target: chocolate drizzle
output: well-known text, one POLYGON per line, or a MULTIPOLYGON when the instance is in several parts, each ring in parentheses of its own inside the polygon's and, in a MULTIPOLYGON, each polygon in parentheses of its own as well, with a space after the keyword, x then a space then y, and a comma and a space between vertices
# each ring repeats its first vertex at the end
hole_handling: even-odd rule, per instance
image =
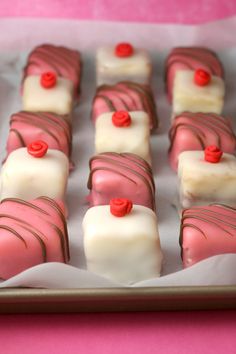
MULTIPOLYGON (((236 137, 227 119, 223 117, 213 113, 199 113, 184 112, 179 115, 175 117, 169 132, 169 138, 170 142, 169 153, 170 153, 173 147, 178 131, 182 129, 186 129, 190 131, 193 136, 199 143, 199 147, 203 150, 209 145, 208 132, 215 136, 215 144, 222 150, 226 152, 223 144, 222 143, 222 137, 225 137, 227 140, 231 140, 235 151, 236 145, 236 137)), ((193 150, 191 147, 189 150, 193 150)))
POLYGON ((220 234, 224 233, 226 237, 227 236, 231 238, 236 238, 236 209, 222 204, 217 204, 213 203, 212 205, 201 207, 194 207, 187 209, 183 210, 180 231, 180 236, 179 241, 181 249, 181 256, 183 259, 183 253, 184 251, 183 246, 184 228, 192 228, 198 231, 207 241, 208 237, 209 229, 209 225, 211 225, 218 228, 220 234), (199 225, 199 221, 202 222, 202 229, 199 225), (203 227, 206 226, 206 229, 203 227))
POLYGON ((59 76, 70 80, 74 83, 75 91, 79 92, 80 81, 81 73, 81 61, 79 52, 62 46, 56 46, 49 44, 44 44, 39 46, 38 46, 29 54, 27 64, 24 69, 23 81, 28 75, 40 75, 46 71, 51 71, 55 73, 59 76))
MULTIPOLYGON (((12 115, 10 121, 10 133, 8 143, 10 148, 10 144, 11 134, 15 134, 19 142, 19 147, 26 147, 29 142, 29 136, 26 135, 27 130, 23 129, 17 129, 17 124, 22 124, 32 129, 37 128, 43 133, 43 137, 46 142, 47 140, 47 136, 54 140, 58 150, 62 151, 67 154, 68 157, 70 157, 72 148, 72 136, 71 127, 67 119, 63 116, 52 113, 47 112, 39 113, 35 113, 22 111, 12 115)), ((33 133, 30 138, 31 142, 34 138, 33 133)))
MULTIPOLYGON (((118 101, 123 105, 123 109, 130 112, 140 110, 137 105, 134 98, 132 97, 132 93, 138 96, 143 110, 145 112, 149 115, 151 129, 154 130, 157 128, 158 124, 155 101, 152 93, 149 87, 145 85, 127 81, 117 83, 116 85, 103 85, 97 88, 96 94, 93 100, 93 106, 97 99, 102 99, 107 107, 107 112, 117 111, 117 106, 115 102, 118 101), (110 98, 108 94, 109 92, 113 94, 115 98, 110 98), (127 99, 124 97, 127 96, 127 99)), ((94 115, 93 111, 91 115, 94 115)))
MULTIPOLYGON (((25 208, 30 208, 43 215, 41 217, 54 231, 54 234, 58 235, 61 250, 63 257, 64 262, 67 262, 69 259, 69 253, 68 236, 66 222, 64 215, 59 205, 53 200, 49 198, 45 197, 40 197, 33 202, 28 202, 15 198, 8 198, 1 201, 1 204, 9 203, 13 203, 20 204, 25 208), (45 203, 53 209, 58 215, 59 219, 62 223, 63 231, 49 219, 51 215, 41 207, 34 204, 34 202, 37 204, 37 201, 45 203)), ((17 217, 11 214, 5 213, 0 213, 0 218, 3 222, 3 218, 11 220, 13 226, 10 227, 1 223, 0 230, 4 229, 10 232, 17 237, 24 243, 27 249, 27 244, 24 238, 25 230, 36 239, 39 243, 42 253, 42 262, 47 262, 47 243, 46 241, 50 238, 50 234, 45 234, 34 226, 33 221, 31 224, 29 214, 25 209, 26 219, 17 217), (22 233, 17 232, 14 228, 14 226, 22 229, 22 233)))
POLYGON ((151 169, 147 162, 133 154, 128 153, 124 153, 120 154, 118 153, 108 152, 97 155, 91 158, 89 162, 90 168, 90 173, 87 185, 88 189, 92 190, 93 186, 93 178, 94 174, 98 171, 110 171, 121 176, 122 177, 129 180, 132 183, 137 184, 136 179, 142 181, 148 189, 151 200, 152 205, 152 209, 155 210, 155 186, 151 169), (100 165, 96 168, 92 166, 94 160, 100 161, 100 165), (134 170, 135 167, 143 170, 144 174, 134 170), (132 175, 128 176, 127 172, 128 172, 132 175), (133 178, 131 177, 133 174, 133 178), (109 166, 108 168, 107 163, 109 166))

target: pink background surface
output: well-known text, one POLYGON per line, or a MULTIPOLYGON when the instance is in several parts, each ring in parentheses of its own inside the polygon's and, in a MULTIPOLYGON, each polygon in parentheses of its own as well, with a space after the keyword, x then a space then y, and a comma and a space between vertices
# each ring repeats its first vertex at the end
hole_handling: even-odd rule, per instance
POLYGON ((0 0, 0 16, 9 17, 13 16, 42 17, 72 18, 85 19, 125 21, 160 22, 193 23, 198 23, 228 17, 236 14, 236 0, 177 0, 118 0, 63 0, 0 0))
MULTIPOLYGON (((236 352, 236 311, 211 311, 213 312, 148 313, 120 314, 37 315, 8 315, 0 317, 0 331, 1 353, 7 354, 14 353, 58 353, 121 353, 130 354, 148 353, 183 354, 188 353, 198 354, 225 353, 230 354, 236 352)), ((223 18, 236 15, 236 1, 210 0, 191 1, 187 0, 133 0, 129 1, 123 0, 118 1, 110 0, 93 1, 73 0, 0 0, 0 17, 47 17, 126 21, 161 22, 190 23, 199 23, 223 18)))

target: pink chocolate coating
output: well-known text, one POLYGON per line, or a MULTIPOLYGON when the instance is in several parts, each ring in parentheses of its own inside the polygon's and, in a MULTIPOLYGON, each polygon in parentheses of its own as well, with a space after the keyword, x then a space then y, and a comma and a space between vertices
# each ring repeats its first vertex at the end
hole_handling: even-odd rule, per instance
POLYGON ((42 112, 37 113, 22 111, 12 115, 10 119, 10 129, 7 142, 7 156, 13 151, 19 148, 26 146, 33 141, 39 140, 43 140, 48 144, 49 148, 59 150, 65 153, 69 158, 71 154, 72 138, 71 127, 67 120, 62 116, 58 115, 54 113, 42 112))
POLYGON ((213 51, 203 47, 178 47, 173 49, 172 50, 166 60, 165 71, 165 75, 166 87, 168 98, 171 103, 172 99, 172 94, 174 79, 175 75, 178 70, 191 70, 202 69, 206 71, 212 75, 224 78, 224 73, 222 65, 218 57, 213 51))
POLYGON ((169 154, 169 159, 172 169, 176 171, 178 167, 178 157, 180 153, 184 151, 203 150, 210 145, 216 145, 224 152, 233 154, 236 149, 236 137, 231 127, 229 119, 223 117, 212 113, 196 113, 184 112, 174 118, 169 134, 170 143, 169 154))
POLYGON ((7 279, 33 266, 46 262, 68 262, 69 258, 69 251, 67 230, 66 221, 64 215, 64 210, 63 203, 46 197, 41 197, 29 202, 18 199, 12 198, 2 200, 0 204, 0 215, 1 219, 0 228, 0 279, 7 279))
POLYGON ((155 187, 151 169, 147 162, 136 155, 128 153, 119 154, 117 153, 104 153, 94 156, 90 161, 90 170, 91 170, 88 182, 88 187, 90 190, 89 200, 90 206, 103 205, 108 205, 111 198, 126 198, 131 200, 135 204, 145 206, 155 210, 155 187))
POLYGON ((95 96, 93 101, 92 114, 92 119, 94 123, 99 115, 109 112, 120 111, 142 111, 146 112, 149 116, 150 120, 150 129, 155 129, 157 126, 157 117, 155 101, 151 90, 148 86, 132 82, 120 82, 114 85, 103 85, 98 88, 95 96))
POLYGON ((236 253, 236 209, 228 206, 217 204, 213 204, 208 206, 194 207, 183 211, 182 217, 180 239, 180 243, 182 250, 182 258, 184 267, 188 267, 202 260, 212 256, 228 253, 236 253))
POLYGON ((50 44, 44 44, 38 46, 30 53, 28 57, 27 64, 24 69, 23 80, 29 75, 40 75, 45 72, 54 72, 59 76, 70 80, 73 82, 75 90, 75 95, 78 95, 80 89, 81 71, 81 58, 80 54, 77 50, 73 50, 62 46, 57 46, 50 44))

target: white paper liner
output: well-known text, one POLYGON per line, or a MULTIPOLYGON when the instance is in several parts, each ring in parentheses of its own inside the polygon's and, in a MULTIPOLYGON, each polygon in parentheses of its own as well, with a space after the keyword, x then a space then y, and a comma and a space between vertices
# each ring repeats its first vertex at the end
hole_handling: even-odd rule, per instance
POLYGON ((0 58, 0 114, 1 118, 0 133, 1 159, 5 158, 5 145, 9 128, 8 124, 10 115, 21 109, 21 100, 19 91, 22 69, 25 63, 27 51, 31 50, 36 44, 48 42, 63 45, 81 50, 83 55, 83 69, 82 96, 79 105, 74 112, 73 129, 73 158, 76 168, 69 178, 67 197, 69 212, 69 231, 71 258, 70 265, 51 263, 36 266, 0 284, 0 287, 23 286, 54 288, 74 288, 123 286, 86 271, 85 259, 83 251, 83 237, 81 227, 81 222, 87 208, 86 199, 88 192, 86 185, 89 172, 88 161, 93 154, 94 131, 90 118, 91 103, 95 90, 95 63, 94 59, 96 47, 104 44, 130 40, 134 45, 147 48, 151 53, 154 65, 153 88, 157 99, 158 111, 161 123, 158 134, 152 136, 151 140, 153 161, 153 168, 157 190, 157 198, 159 229, 164 258, 162 278, 148 280, 138 283, 132 286, 214 285, 225 285, 236 284, 235 268, 236 264, 236 255, 225 255, 213 257, 203 261, 188 269, 182 270, 178 240, 179 236, 179 218, 173 205, 177 180, 176 176, 171 170, 167 161, 168 138, 167 133, 169 127, 171 110, 164 92, 164 59, 172 46, 191 45, 204 45, 217 50, 226 70, 227 96, 224 113, 234 116, 234 111, 236 87, 236 68, 235 64, 236 52, 236 18, 198 26, 158 25, 107 23, 46 20, 0 20, 2 33, 8 33, 8 37, 1 35, 0 40, 0 47, 2 51, 0 58))

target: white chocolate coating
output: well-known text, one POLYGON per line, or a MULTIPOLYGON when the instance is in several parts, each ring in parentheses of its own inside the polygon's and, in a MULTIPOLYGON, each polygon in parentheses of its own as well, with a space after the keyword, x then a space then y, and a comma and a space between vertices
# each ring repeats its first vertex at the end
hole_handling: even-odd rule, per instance
POLYGON ((30 200, 42 196, 46 196, 53 199, 64 200, 65 192, 68 178, 69 164, 67 156, 61 151, 52 149, 48 149, 46 155, 40 158, 36 158, 27 153, 27 148, 20 148, 11 152, 4 164, 1 171, 1 200, 5 198, 17 198, 25 200, 30 200))
POLYGON ((93 272, 97 273, 115 281, 126 284, 134 283, 143 280, 160 276, 162 260, 162 256, 157 225, 157 218, 154 212, 150 209, 146 207, 134 204, 131 213, 121 217, 117 217, 110 214, 110 205, 96 206, 89 209, 86 213, 83 220, 84 240, 84 246, 88 269, 93 272))
POLYGON ((107 47, 102 47, 97 50, 96 66, 97 84, 98 86, 104 84, 114 84, 120 81, 133 81, 138 83, 149 84, 150 82, 152 67, 150 57, 147 51, 141 49, 135 48, 132 56, 128 57, 117 57, 114 52, 115 50, 114 46, 107 47))
POLYGON ((133 153, 141 157, 145 160, 151 165, 150 148, 150 144, 149 140, 150 136, 149 119, 147 113, 140 111, 136 111, 134 112, 129 112, 131 119, 131 125, 127 127, 116 127, 112 122, 112 116, 114 112, 105 113, 99 116, 96 121, 95 128, 95 150, 96 154, 106 152, 114 152, 121 153, 126 152, 133 153))
POLYGON ((26 76, 28 77, 24 80, 23 87, 23 110, 27 111, 36 112, 51 112, 63 115, 66 115, 71 113, 73 102, 73 98, 74 90, 72 81, 64 78, 58 77, 55 87, 49 88, 47 89, 41 86, 40 81, 40 76, 36 75, 26 76))
POLYGON ((186 151, 179 154, 178 174, 180 185, 180 203, 183 208, 188 208, 195 205, 199 205, 208 204, 213 202, 217 202, 232 206, 236 206, 236 159, 234 155, 224 153, 219 163, 211 163, 204 160, 204 151, 186 151))
POLYGON ((173 92, 173 110, 174 114, 179 114, 185 111, 194 112, 209 112, 218 114, 222 113, 224 101, 225 89, 224 81, 220 77, 212 76, 209 84, 205 86, 199 86, 194 83, 194 71, 188 70, 180 70, 176 72, 174 81, 173 92))

